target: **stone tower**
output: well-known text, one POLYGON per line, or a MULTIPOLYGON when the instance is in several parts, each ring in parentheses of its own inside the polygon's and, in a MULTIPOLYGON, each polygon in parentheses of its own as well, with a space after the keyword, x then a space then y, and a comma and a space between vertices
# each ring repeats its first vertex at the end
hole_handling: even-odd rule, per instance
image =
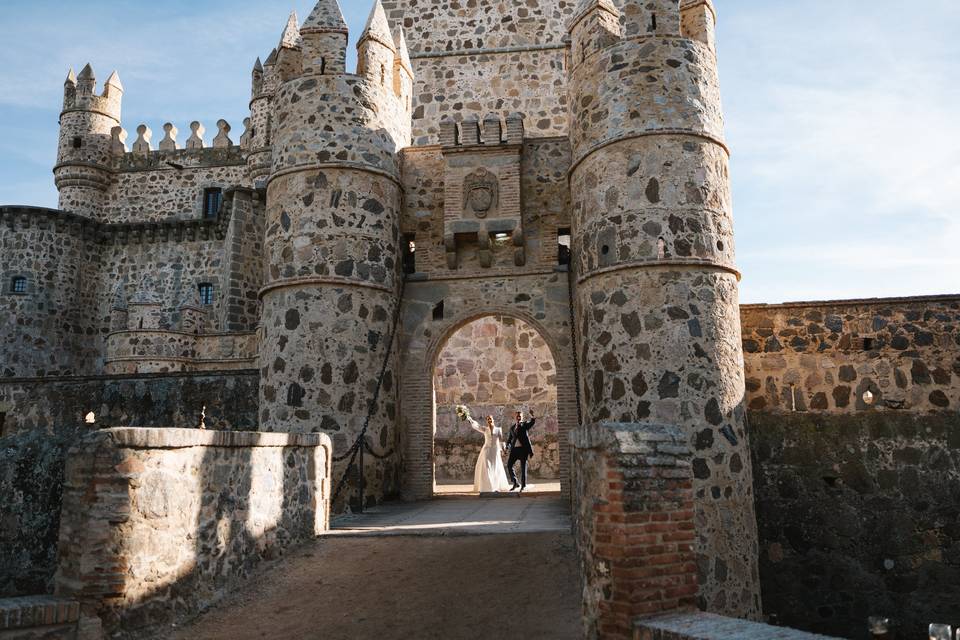
POLYGON ((572 239, 576 273, 575 307, 586 424, 641 423, 677 425, 685 430, 694 451, 695 503, 701 606, 713 612, 752 618, 760 614, 757 538, 750 457, 745 426, 744 385, 729 177, 713 36, 714 10, 706 0, 635 0, 584 0, 571 24, 570 70, 572 239))
POLYGON ((95 73, 88 63, 76 77, 72 70, 65 81, 63 110, 60 117, 60 128, 57 163, 54 170, 55 182, 60 194, 59 209, 94 218, 102 215, 105 203, 105 195, 111 182, 111 131, 120 125, 123 88, 117 73, 112 73, 104 85, 103 93, 97 96, 95 73))
MULTIPOLYGON (((344 67, 347 28, 336 0, 321 0, 295 36, 286 28, 277 63, 281 76, 272 105, 272 168, 268 183, 265 245, 267 273, 262 301, 261 394, 261 425, 266 431, 322 431, 345 437, 338 446, 348 447, 362 428, 383 362, 400 288, 399 216, 402 199, 397 151, 410 143, 410 111, 396 93, 393 78, 397 52, 378 1, 359 46, 361 61, 373 57, 369 50, 377 46, 376 59, 384 61, 384 73, 347 74, 344 67)), ((392 361, 387 368, 380 399, 369 426, 372 445, 382 451, 396 441, 396 366, 392 361)), ((397 464, 372 462, 368 475, 382 482, 386 492, 396 491, 397 464)))

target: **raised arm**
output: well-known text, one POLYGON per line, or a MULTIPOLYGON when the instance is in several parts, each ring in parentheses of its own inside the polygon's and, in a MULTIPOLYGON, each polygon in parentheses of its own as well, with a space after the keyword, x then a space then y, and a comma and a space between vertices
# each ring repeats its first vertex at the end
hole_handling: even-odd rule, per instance
POLYGON ((472 417, 468 417, 467 419, 472 429, 482 434, 485 433, 485 429, 472 417))
POLYGON ((528 430, 532 429, 535 425, 536 421, 536 417, 535 416, 531 414, 530 419, 525 423, 524 424, 525 429, 528 430))

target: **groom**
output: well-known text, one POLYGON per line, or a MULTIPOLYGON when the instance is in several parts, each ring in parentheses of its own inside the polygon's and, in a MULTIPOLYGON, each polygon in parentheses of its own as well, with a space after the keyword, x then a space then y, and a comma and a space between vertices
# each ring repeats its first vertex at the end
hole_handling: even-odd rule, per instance
POLYGON ((531 410, 530 415, 530 420, 524 423, 522 411, 517 411, 515 415, 515 422, 509 432, 509 436, 506 445, 509 455, 507 467, 511 484, 511 492, 519 487, 514 469, 516 462, 520 463, 521 470, 520 493, 526 488, 528 460, 533 457, 533 448, 529 436, 529 432, 537 421, 531 410))

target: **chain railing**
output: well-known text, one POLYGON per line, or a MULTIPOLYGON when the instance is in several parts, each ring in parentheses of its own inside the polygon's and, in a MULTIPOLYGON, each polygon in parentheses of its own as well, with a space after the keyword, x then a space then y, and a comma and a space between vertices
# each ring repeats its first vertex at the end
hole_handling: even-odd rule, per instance
POLYGON ((583 422, 579 365, 579 356, 577 342, 577 331, 574 302, 575 278, 572 250, 568 255, 569 262, 567 263, 568 277, 568 295, 570 322, 572 354, 576 402, 577 410, 578 428, 583 422))
POLYGON ((364 453, 368 453, 377 459, 387 459, 395 454, 395 450, 391 449, 385 453, 379 454, 374 451, 366 440, 366 435, 373 415, 377 408, 380 393, 397 336, 402 304, 406 285, 406 277, 401 280, 400 292, 394 314, 391 333, 388 339, 386 351, 383 362, 361 431, 349 450, 341 456, 333 456, 333 462, 341 462, 349 458, 349 462, 331 497, 331 504, 335 503, 345 487, 352 473, 356 467, 358 486, 358 512, 363 513, 365 498, 364 453))

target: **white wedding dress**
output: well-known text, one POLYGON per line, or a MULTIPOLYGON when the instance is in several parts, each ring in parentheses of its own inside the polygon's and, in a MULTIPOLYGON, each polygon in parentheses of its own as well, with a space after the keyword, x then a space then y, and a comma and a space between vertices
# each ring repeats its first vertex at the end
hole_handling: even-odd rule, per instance
POLYGON ((484 443, 475 466, 474 483, 474 490, 481 493, 503 491, 508 491, 510 487, 501 455, 502 437, 502 431, 499 427, 495 427, 491 430, 482 426, 473 418, 469 418, 469 423, 474 430, 484 435, 484 443))

